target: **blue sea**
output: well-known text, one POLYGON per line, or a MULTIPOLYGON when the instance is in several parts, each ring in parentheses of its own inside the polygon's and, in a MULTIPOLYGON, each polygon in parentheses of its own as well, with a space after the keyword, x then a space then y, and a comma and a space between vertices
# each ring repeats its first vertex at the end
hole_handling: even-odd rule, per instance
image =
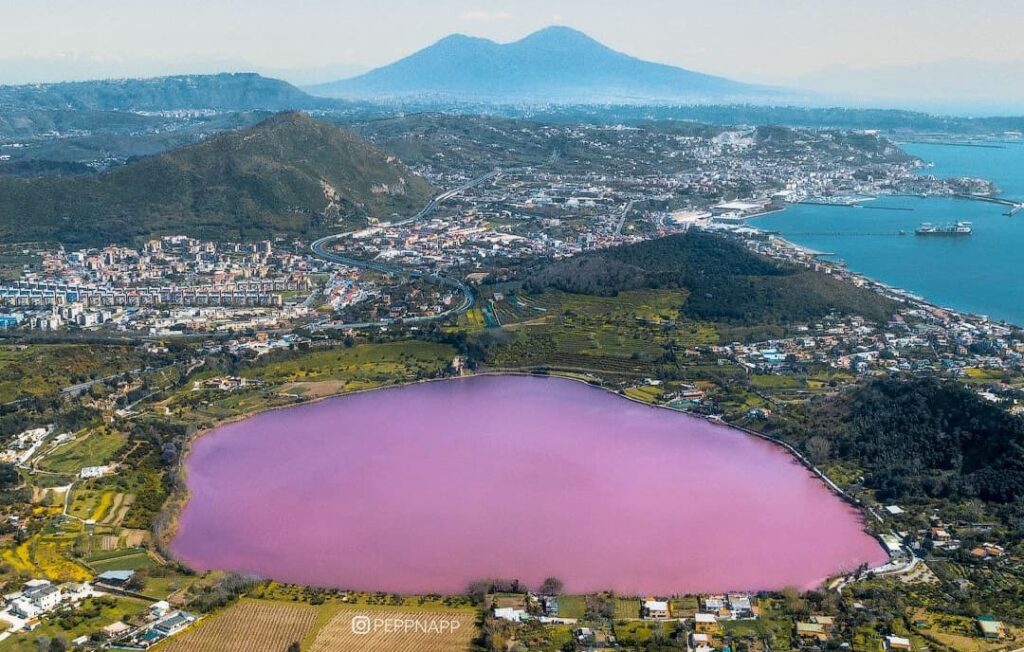
MULTIPOLYGON (((821 252, 834 253, 834 258, 845 262, 850 269, 887 284, 903 288, 939 305, 1024 325, 1024 211, 1007 218, 1005 206, 969 200, 904 197, 887 197, 865 203, 863 208, 801 205, 751 221, 753 226, 779 232, 790 241, 821 252), (913 232, 923 222, 946 223, 960 220, 973 221, 974 233, 969 237, 915 236, 913 232)), ((990 147, 920 144, 904 144, 904 150, 934 165, 923 172, 940 176, 972 176, 990 179, 998 185, 1004 198, 1024 201, 1024 143, 1009 142, 990 147)))

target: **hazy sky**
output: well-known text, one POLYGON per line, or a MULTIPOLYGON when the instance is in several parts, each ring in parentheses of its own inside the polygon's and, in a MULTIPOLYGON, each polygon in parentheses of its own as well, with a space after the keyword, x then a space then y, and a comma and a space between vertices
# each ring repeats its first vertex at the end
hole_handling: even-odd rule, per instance
POLYGON ((24 77, 86 77, 250 69, 291 77, 296 82, 318 81, 392 61, 455 31, 508 42, 549 24, 565 24, 581 29, 612 47, 643 58, 751 81, 778 82, 834 65, 869 67, 960 59, 1024 62, 1024 0, 512 0, 503 2, 478 0, 182 0, 155 2, 143 0, 0 0, 0 83, 30 81, 24 77))

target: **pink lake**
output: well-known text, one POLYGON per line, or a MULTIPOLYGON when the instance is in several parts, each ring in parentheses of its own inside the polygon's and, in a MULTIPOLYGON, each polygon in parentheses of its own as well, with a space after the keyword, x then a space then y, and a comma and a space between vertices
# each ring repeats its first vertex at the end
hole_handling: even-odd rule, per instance
POLYGON ((863 531, 862 517, 780 447, 760 439, 680 413, 643 406, 590 386, 563 379, 492 375, 368 392, 270 412, 218 428, 195 442, 186 464, 191 498, 182 513, 172 551, 192 568, 233 570, 300 584, 405 593, 458 593, 476 578, 515 578, 534 588, 547 576, 561 577, 570 592, 612 589, 622 594, 662 594, 815 587, 832 574, 887 560, 877 541, 863 531))

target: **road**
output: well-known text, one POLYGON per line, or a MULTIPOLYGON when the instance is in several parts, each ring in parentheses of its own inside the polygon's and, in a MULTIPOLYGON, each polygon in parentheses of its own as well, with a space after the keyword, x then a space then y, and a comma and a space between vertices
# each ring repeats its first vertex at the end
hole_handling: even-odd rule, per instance
MULTIPOLYGON (((436 315, 406 318, 401 320, 388 319, 372 322, 340 323, 324 323, 311 327, 315 330, 326 329, 359 329, 392 325, 396 323, 411 324, 432 322, 461 314, 469 310, 475 304, 475 293, 471 287, 461 281, 436 273, 422 275, 423 280, 457 290, 462 293, 463 299, 459 306, 436 315)), ((311 251, 317 256, 327 261, 353 267, 367 269, 383 273, 400 275, 410 273, 412 270, 375 261, 354 258, 331 251, 329 245, 350 236, 352 231, 321 238, 311 244, 311 251)), ((392 226, 400 226, 412 223, 422 219, 434 211, 438 205, 472 188, 477 187, 501 175, 501 170, 494 170, 454 189, 445 192, 431 199, 421 211, 412 217, 392 224, 392 226)))
POLYGON ((61 394, 67 396, 77 396, 90 389, 94 385, 113 380, 126 375, 134 376, 143 372, 148 373, 168 369, 175 366, 180 363, 172 363, 161 367, 155 367, 137 368, 130 370, 120 372, 109 376, 88 381, 65 387, 60 390, 61 394))
POLYGON ((635 203, 635 200, 630 200, 626 205, 623 210, 615 232, 615 237, 621 237, 621 233, 625 223, 628 214, 632 209, 635 203))
POLYGON ((61 394, 71 396, 76 396, 88 390, 94 385, 108 381, 113 380, 126 374, 135 375, 143 371, 143 369, 138 368, 109 376, 72 385, 61 389, 61 394))
POLYGON ((465 191, 479 186, 491 180, 496 178, 503 173, 499 168, 488 173, 475 178, 456 188, 445 192, 430 200, 420 212, 413 216, 404 220, 393 223, 392 226, 402 226, 422 219, 431 213, 439 204, 460 194, 465 191))
POLYGON ((885 564, 868 570, 859 578, 854 575, 848 575, 837 578, 829 585, 829 589, 842 594, 843 589, 865 577, 869 573, 873 576, 893 576, 902 575, 913 571, 923 560, 916 555, 909 547, 904 546, 902 550, 885 564))

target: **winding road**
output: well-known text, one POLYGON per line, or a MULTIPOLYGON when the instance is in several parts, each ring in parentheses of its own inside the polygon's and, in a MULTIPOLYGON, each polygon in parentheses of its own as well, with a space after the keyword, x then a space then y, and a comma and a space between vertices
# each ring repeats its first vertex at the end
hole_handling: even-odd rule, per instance
MULTIPOLYGON (((323 323, 313 327, 315 330, 330 329, 358 329, 385 326, 400 322, 406 324, 425 323, 444 319, 451 316, 457 316, 469 310, 475 304, 475 293, 471 287, 459 280, 436 273, 423 274, 423 280, 443 286, 452 288, 461 292, 463 299, 459 306, 435 315, 405 318, 400 320, 388 319, 371 322, 345 323, 323 323)), ((330 244, 350 236, 353 231, 320 238, 311 244, 313 254, 327 261, 353 267, 372 270, 383 273, 400 275, 410 273, 412 270, 371 260, 364 260, 343 255, 330 250, 330 244)), ((426 217, 435 210, 437 206, 469 189, 477 187, 501 175, 501 170, 494 170, 453 189, 445 192, 431 199, 419 213, 402 221, 392 223, 391 226, 401 226, 413 223, 426 217)))

